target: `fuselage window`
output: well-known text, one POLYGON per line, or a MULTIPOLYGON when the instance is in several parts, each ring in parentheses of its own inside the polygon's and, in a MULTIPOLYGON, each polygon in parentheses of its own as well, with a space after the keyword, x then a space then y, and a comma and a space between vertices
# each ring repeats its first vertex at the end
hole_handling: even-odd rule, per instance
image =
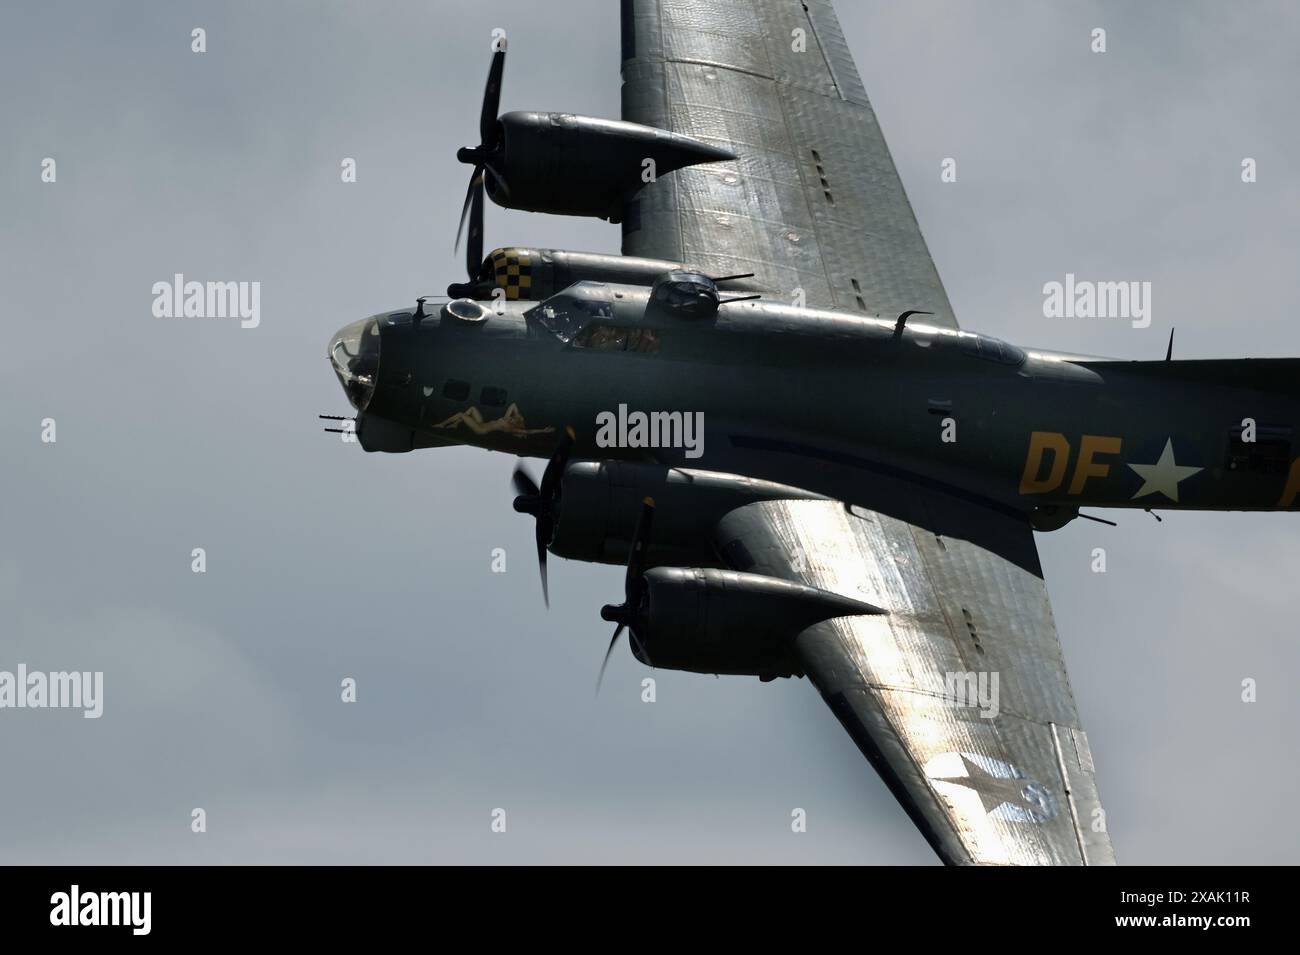
POLYGON ((496 407, 504 406, 506 403, 507 393, 505 389, 492 386, 486 386, 482 389, 480 398, 482 404, 489 406, 496 407))
POLYGON ((465 401, 468 397, 472 386, 467 382, 453 379, 446 382, 443 389, 443 396, 454 401, 465 401))
POLYGON ((659 334, 657 329, 620 327, 597 323, 592 323, 583 328, 573 340, 574 347, 583 348, 600 351, 630 351, 642 353, 656 353, 659 349, 659 334))
POLYGON ((1292 453, 1292 428, 1261 426, 1257 427, 1253 441, 1242 441, 1242 430, 1239 426, 1230 429, 1229 445, 1225 463, 1228 471, 1273 475, 1285 475, 1289 470, 1292 453))

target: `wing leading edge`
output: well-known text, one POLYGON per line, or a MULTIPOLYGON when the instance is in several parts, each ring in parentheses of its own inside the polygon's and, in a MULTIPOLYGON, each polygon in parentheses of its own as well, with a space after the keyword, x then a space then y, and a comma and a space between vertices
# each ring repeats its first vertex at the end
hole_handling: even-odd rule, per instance
POLYGON ((956 328, 956 320, 829 0, 622 0, 622 118, 684 134, 733 150, 739 159, 679 170, 642 189, 623 211, 623 254, 686 261, 715 275, 754 272, 758 283, 788 301, 802 288, 807 303, 893 317, 910 308, 934 313, 926 322, 956 328))
POLYGON ((757 502, 729 513, 717 527, 715 544, 721 554, 742 555, 746 570, 801 582, 886 608, 887 615, 836 618, 811 626, 796 637, 796 651, 804 671, 942 860, 949 864, 1083 865, 1114 864, 1086 736, 1080 726, 1042 576, 997 556, 971 541, 937 535, 891 517, 832 501, 757 502))

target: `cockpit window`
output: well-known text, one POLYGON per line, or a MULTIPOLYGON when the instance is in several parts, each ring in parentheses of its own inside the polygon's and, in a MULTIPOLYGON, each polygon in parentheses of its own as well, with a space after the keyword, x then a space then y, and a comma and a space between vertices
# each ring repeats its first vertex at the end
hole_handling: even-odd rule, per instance
POLYGON ((573 346, 578 347, 604 351, 622 351, 626 349, 628 337, 628 329, 597 323, 591 323, 580 330, 573 340, 573 346))
POLYGON ((608 287, 601 283, 589 282, 579 282, 562 292, 550 297, 525 313, 525 318, 538 324, 563 342, 568 343, 587 325, 594 320, 611 319, 613 314, 608 287))
POLYGON ((574 338, 572 343, 574 347, 603 351, 629 351, 641 353, 656 353, 659 349, 659 333, 657 329, 619 327, 601 323, 592 323, 583 328, 574 338))

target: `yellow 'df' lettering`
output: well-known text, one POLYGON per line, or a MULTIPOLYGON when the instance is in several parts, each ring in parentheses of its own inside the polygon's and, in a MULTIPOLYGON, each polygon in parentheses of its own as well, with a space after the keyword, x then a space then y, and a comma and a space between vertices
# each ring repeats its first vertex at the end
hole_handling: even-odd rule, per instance
POLYGON ((1090 435, 1082 435, 1080 451, 1068 493, 1072 495, 1079 495, 1089 477, 1106 477, 1110 469, 1110 464, 1098 463, 1093 460, 1095 454, 1119 454, 1122 444, 1122 439, 1117 437, 1090 435))
POLYGON ((1300 494, 1300 457, 1292 462, 1289 470, 1287 480, 1277 506, 1281 508, 1294 506, 1297 494, 1300 494))
POLYGON ((1055 432, 1040 432, 1036 431, 1031 433, 1029 448, 1018 492, 1023 495, 1044 493, 1057 489, 1064 478, 1070 451, 1070 444, 1063 434, 1055 432), (1048 451, 1052 452, 1051 470, 1045 478, 1039 479, 1038 474, 1042 470, 1044 454, 1048 451))

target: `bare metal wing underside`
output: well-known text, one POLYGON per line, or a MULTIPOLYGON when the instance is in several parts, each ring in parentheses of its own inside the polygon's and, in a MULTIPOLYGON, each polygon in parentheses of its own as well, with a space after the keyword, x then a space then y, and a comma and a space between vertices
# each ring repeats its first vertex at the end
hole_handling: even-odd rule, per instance
POLYGON ((623 0, 622 117, 732 149, 739 159, 679 170, 644 188, 624 209, 622 253, 688 262, 715 275, 754 272, 759 283, 788 302, 802 289, 807 303, 892 317, 911 308, 935 313, 926 322, 956 328, 954 313, 927 248, 829 0, 623 0))
POLYGON ((717 527, 715 545, 737 569, 797 581, 885 608, 885 615, 841 617, 816 624, 801 633, 795 644, 805 672, 938 854, 948 864, 1114 864, 1097 791, 1091 754, 1079 720, 1041 574, 1014 564, 968 540, 939 535, 885 515, 829 500, 757 502, 730 512, 717 527))
MULTIPOLYGON (((951 864, 1113 864, 1091 759, 1069 684, 1030 527, 1022 515, 905 483, 885 483, 869 494, 888 514, 827 500, 782 500, 749 504, 731 512, 717 524, 715 546, 734 569, 791 580, 864 601, 888 613, 834 618, 807 628, 796 639, 797 662, 942 859, 951 864)), ((623 117, 729 148, 739 158, 680 170, 645 186, 623 210, 623 253, 688 262, 715 275, 754 272, 759 285, 788 300, 801 288, 808 303, 892 317, 911 308, 935 313, 928 322, 956 328, 955 318, 828 0, 623 0, 623 117)), ((797 484, 807 456, 792 452, 736 463, 734 470, 797 484), (793 474, 757 472, 785 461, 793 474)), ((766 442, 732 436, 733 453, 763 454, 766 442)), ((864 500, 868 472, 853 472, 850 499, 864 500)))

